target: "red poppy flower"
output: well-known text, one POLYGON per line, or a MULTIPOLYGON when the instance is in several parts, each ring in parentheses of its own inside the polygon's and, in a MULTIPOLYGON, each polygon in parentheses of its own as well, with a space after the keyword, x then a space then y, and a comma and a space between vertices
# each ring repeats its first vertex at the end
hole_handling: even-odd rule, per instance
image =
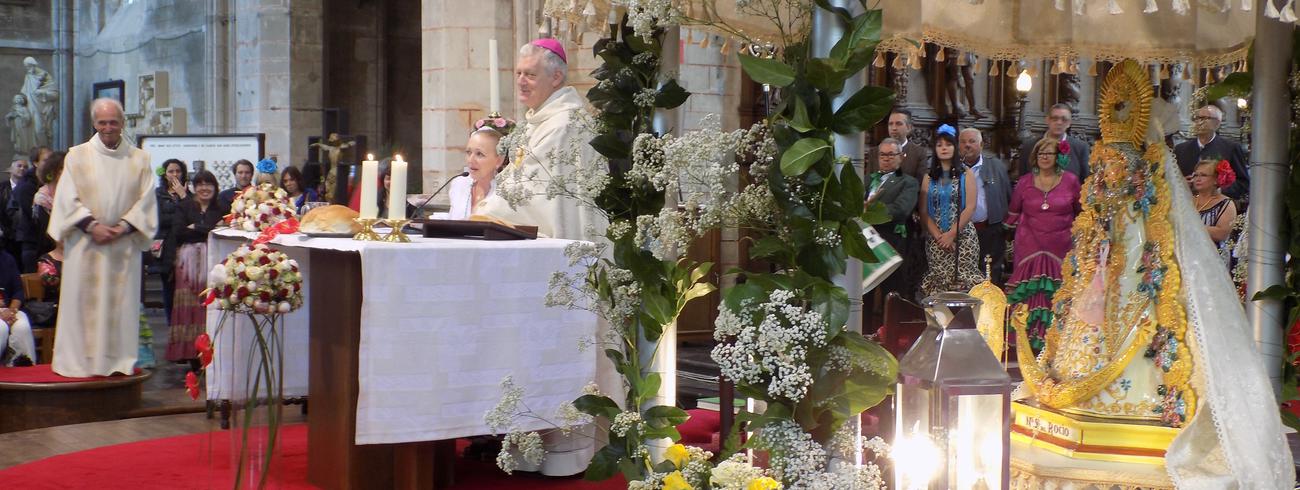
POLYGON ((202 333, 195 339, 195 348, 198 353, 201 367, 205 368, 211 363, 213 356, 213 345, 210 336, 206 333, 202 333))
POLYGON ((1068 154, 1070 151, 1070 146, 1067 140, 1061 140, 1058 145, 1058 153, 1063 154, 1068 154))
POLYGON ((185 384, 187 393, 193 400, 197 400, 199 394, 198 377, 195 372, 191 371, 186 374, 185 384))

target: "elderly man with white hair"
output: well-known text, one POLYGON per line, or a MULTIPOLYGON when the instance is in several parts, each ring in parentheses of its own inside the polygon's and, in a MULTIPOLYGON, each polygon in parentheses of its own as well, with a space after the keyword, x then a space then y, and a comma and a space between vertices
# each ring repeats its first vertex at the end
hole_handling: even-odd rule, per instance
POLYGON ((65 247, 54 354, 52 370, 57 374, 69 377, 107 376, 116 373, 131 374, 137 358, 142 251, 148 250, 158 225, 153 185, 154 180, 149 154, 123 141, 124 110, 117 100, 100 98, 91 104, 92 123, 96 132, 89 141, 71 148, 65 158, 65 167, 55 193, 55 200, 47 231, 65 247))
POLYGON ((1237 200, 1243 199, 1249 192, 1249 177, 1247 168, 1248 158, 1246 152, 1241 145, 1217 134, 1223 118, 1223 113, 1217 106, 1207 105, 1195 111, 1193 117, 1193 129, 1197 137, 1175 145, 1174 152, 1176 160, 1184 176, 1190 178, 1199 161, 1208 159, 1217 161, 1224 160, 1228 161, 1235 175, 1235 181, 1221 190, 1224 195, 1237 200))
POLYGON ((572 146, 579 149, 580 158, 594 158, 587 141, 592 137, 573 123, 573 113, 585 109, 586 101, 573 87, 567 85, 567 57, 562 44, 555 39, 541 38, 522 46, 516 59, 515 74, 518 100, 527 107, 525 142, 522 148, 523 159, 511 148, 511 164, 523 166, 521 174, 533 179, 525 183, 532 198, 514 208, 497 193, 481 200, 474 213, 494 217, 514 224, 538 226, 539 234, 554 238, 582 240, 591 238, 585 233, 590 225, 599 225, 599 219, 593 211, 585 208, 576 200, 561 196, 546 198, 546 181, 552 176, 565 175, 573 172, 569 162, 558 161, 554 156, 572 146))

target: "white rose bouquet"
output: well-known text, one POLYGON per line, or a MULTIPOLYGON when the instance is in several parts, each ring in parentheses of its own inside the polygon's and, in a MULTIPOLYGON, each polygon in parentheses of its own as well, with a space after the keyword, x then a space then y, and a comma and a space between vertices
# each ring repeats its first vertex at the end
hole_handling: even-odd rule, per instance
POLYGON ((302 279, 297 262, 283 253, 263 244, 241 246, 210 271, 208 289, 203 293, 207 303, 217 302, 219 309, 244 313, 269 314, 286 314, 302 306, 302 279))
POLYGON ((258 186, 248 188, 236 195, 232 203, 231 210, 227 220, 232 228, 240 230, 253 232, 265 230, 285 220, 298 218, 295 208, 290 204, 286 190, 268 183, 264 183, 258 186))

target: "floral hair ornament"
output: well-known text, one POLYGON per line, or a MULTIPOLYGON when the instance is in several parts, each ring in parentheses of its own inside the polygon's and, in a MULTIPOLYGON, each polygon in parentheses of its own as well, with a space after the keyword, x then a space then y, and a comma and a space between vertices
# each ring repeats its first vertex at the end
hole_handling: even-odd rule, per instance
POLYGON ((954 127, 950 125, 942 124, 936 131, 937 134, 945 134, 951 137, 956 138, 957 133, 954 127))
POLYGON ((492 130, 504 136, 511 133, 516 128, 516 121, 502 117, 491 117, 491 114, 488 118, 480 119, 473 124, 474 132, 485 130, 492 130))
POLYGON ((1215 168, 1217 179, 1217 183, 1220 188, 1227 187, 1233 184, 1236 180, 1235 172, 1229 162, 1226 160, 1219 160, 1215 168))
POLYGON ((255 167, 256 171, 261 173, 272 174, 276 173, 278 166, 276 162, 268 157, 258 162, 255 167))
POLYGON ((1068 155, 1071 149, 1067 140, 1062 140, 1058 143, 1057 150, 1056 163, 1059 168, 1064 169, 1068 163, 1068 155))
POLYGON ((528 43, 534 46, 540 47, 549 51, 558 56, 561 60, 567 64, 567 57, 562 44, 557 40, 553 38, 540 38, 528 43))

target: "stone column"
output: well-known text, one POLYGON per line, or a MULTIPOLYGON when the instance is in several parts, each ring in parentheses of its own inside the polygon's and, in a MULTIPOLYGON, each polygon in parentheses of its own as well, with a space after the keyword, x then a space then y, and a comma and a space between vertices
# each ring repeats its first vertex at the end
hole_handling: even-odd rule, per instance
POLYGON ((236 112, 232 123, 236 132, 260 132, 266 134, 266 154, 277 154, 282 167, 306 160, 308 136, 320 135, 321 127, 322 74, 322 0, 235 0, 231 14, 235 22, 233 83, 236 112))
MULTIPOLYGON (((474 121, 487 115, 489 96, 499 97, 503 115, 513 119, 523 119, 523 109, 514 103, 513 72, 516 51, 523 40, 515 39, 515 8, 509 0, 454 2, 435 0, 423 0, 421 7, 421 21, 422 135, 423 189, 430 192, 443 184, 447 178, 460 172, 464 165, 463 149, 474 121), (488 41, 497 38, 501 88, 499 94, 489 94, 489 67, 488 41)), ((445 195, 435 200, 446 204, 445 195)))

